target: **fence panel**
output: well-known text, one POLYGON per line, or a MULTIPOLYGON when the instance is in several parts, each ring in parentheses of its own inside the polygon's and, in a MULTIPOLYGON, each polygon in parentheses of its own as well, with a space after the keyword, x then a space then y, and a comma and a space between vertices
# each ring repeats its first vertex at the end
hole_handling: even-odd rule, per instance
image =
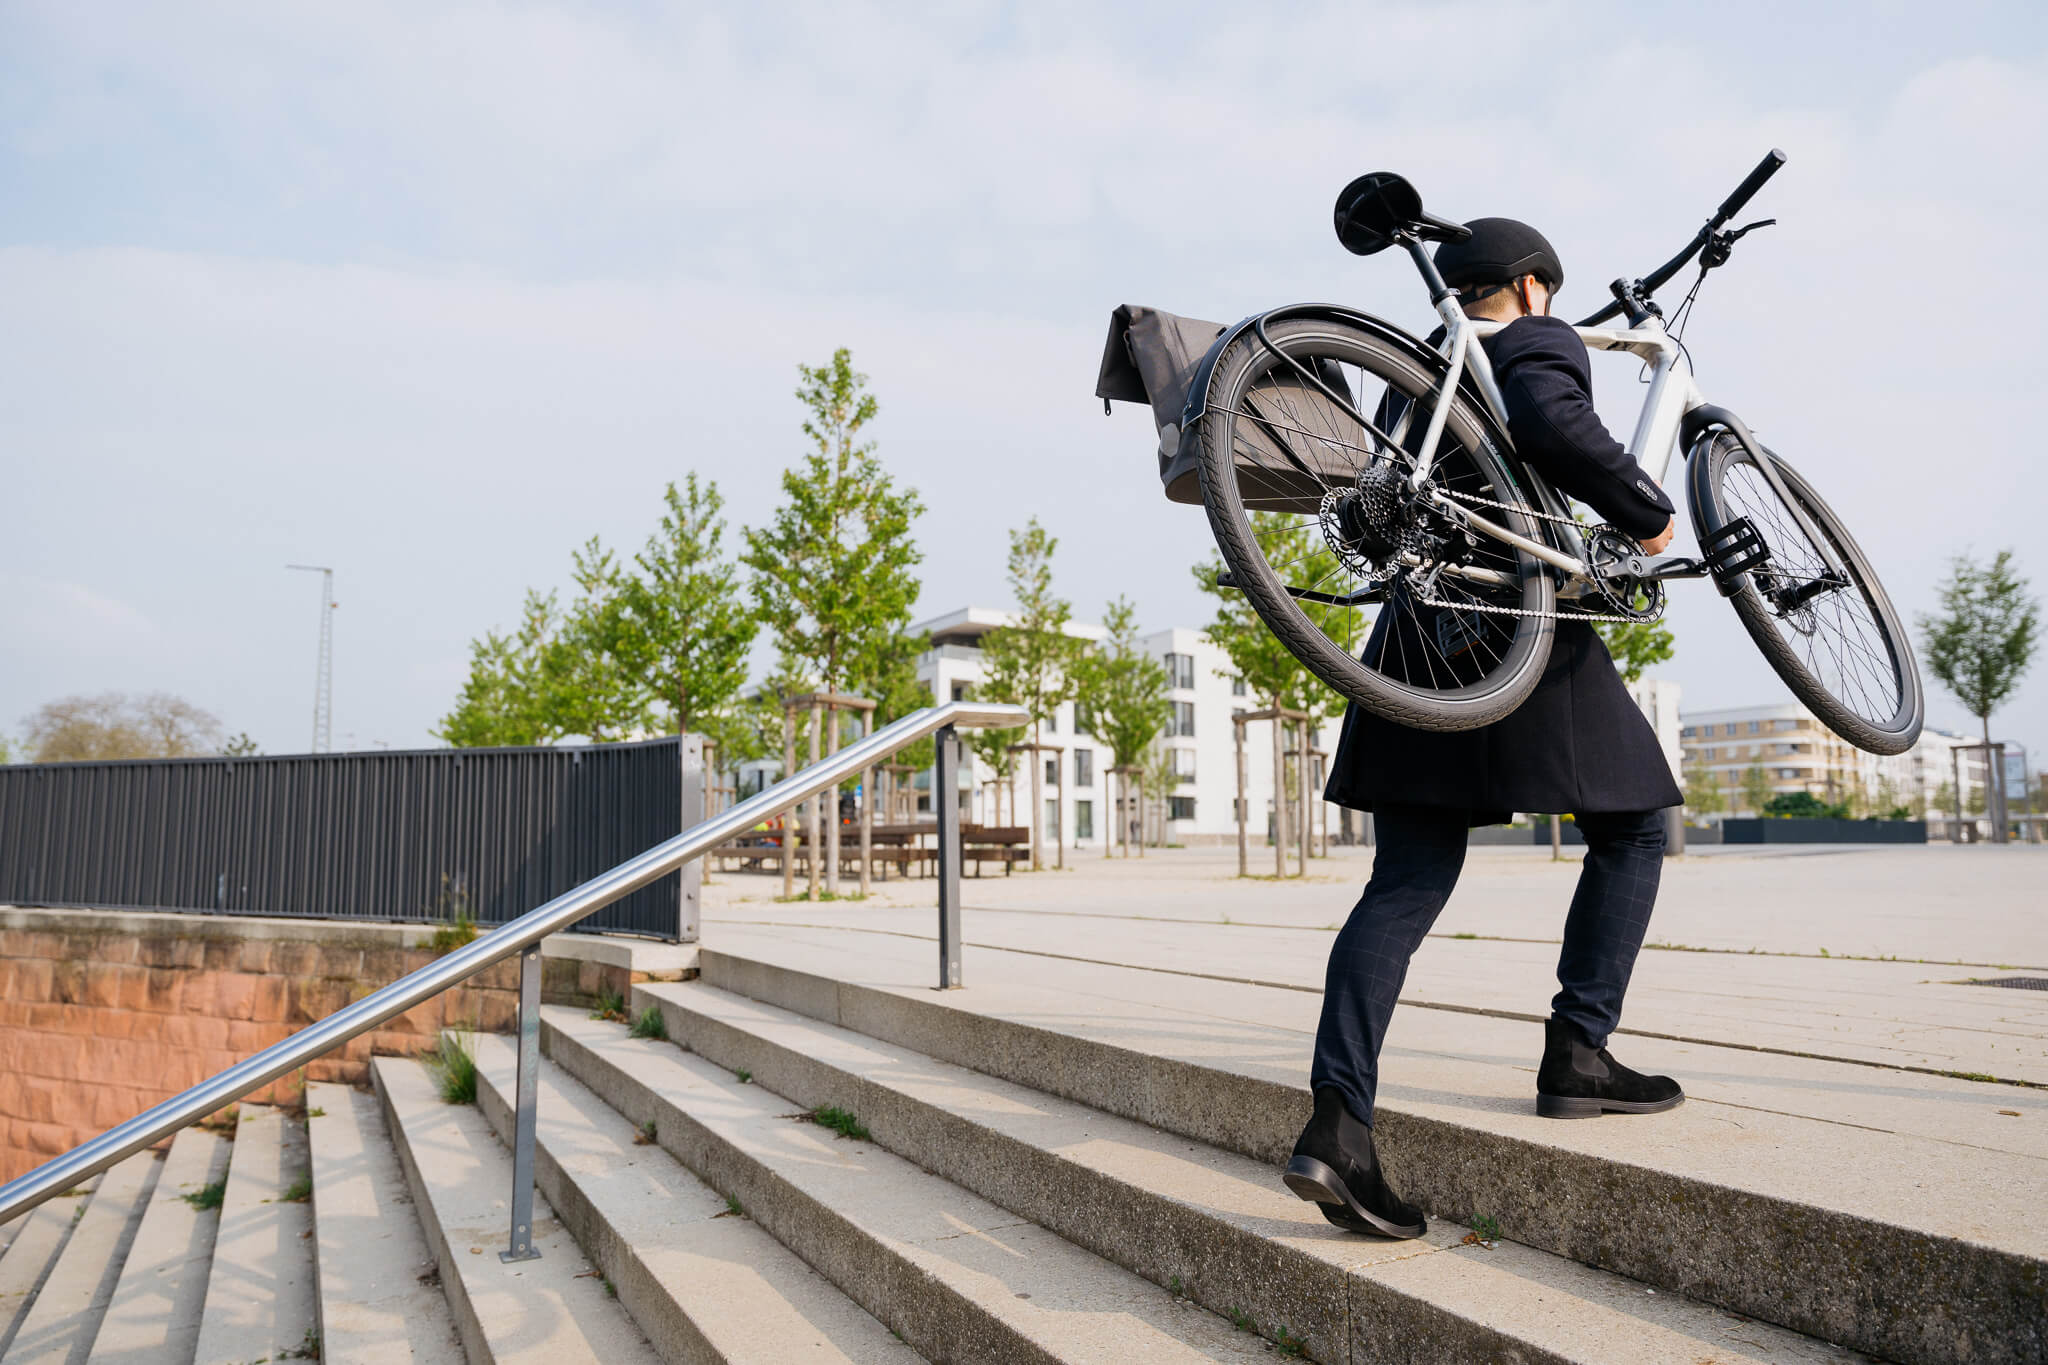
MULTIPOLYGON (((0 766, 0 903, 127 907, 324 918, 433 921, 449 917, 460 899, 480 924, 502 923, 681 831, 680 742, 672 737, 640 743, 577 747, 442 750, 278 757, 154 760, 0 766)), ((582 927, 676 938, 680 911, 681 877, 672 874, 593 915, 582 927)))

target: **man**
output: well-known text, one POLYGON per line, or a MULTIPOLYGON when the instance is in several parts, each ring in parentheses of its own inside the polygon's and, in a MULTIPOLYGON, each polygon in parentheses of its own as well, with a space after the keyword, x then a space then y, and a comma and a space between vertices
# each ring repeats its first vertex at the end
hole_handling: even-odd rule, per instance
MULTIPOLYGON (((1330 801, 1376 814, 1377 854, 1371 879, 1332 948, 1311 1076, 1316 1107, 1287 1167, 1286 1184, 1341 1228, 1396 1237, 1422 1236, 1424 1215, 1390 1189, 1373 1150, 1372 1129, 1379 1052, 1409 961, 1457 883, 1470 826, 1505 822, 1516 811, 1572 813, 1589 849, 1567 919, 1537 1088, 1539 1114, 1559 1118, 1660 1111, 1683 1101, 1676 1081, 1636 1074, 1605 1050, 1653 907, 1665 843, 1661 810, 1682 801, 1654 732, 1628 697, 1604 645, 1587 623, 1559 620, 1548 665, 1534 692, 1512 715, 1490 727, 1450 734, 1409 730, 1355 706, 1347 713, 1326 796, 1330 801)), ((1565 276, 1554 251, 1538 231, 1511 219, 1483 218, 1470 222, 1471 239, 1438 247, 1436 264, 1470 316, 1508 322, 1483 343, 1499 379, 1515 449, 1537 470, 1654 553, 1667 547, 1676 530, 1672 503, 1605 428, 1592 408, 1587 347, 1549 307, 1565 276)))

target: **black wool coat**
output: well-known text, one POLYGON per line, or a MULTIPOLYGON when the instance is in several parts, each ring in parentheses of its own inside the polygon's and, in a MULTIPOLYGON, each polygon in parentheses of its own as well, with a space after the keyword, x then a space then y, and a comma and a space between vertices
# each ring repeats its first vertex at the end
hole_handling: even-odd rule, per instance
MULTIPOLYGON (((1462 811, 1473 825, 1506 822, 1514 812, 1555 813, 1639 811, 1678 805, 1682 799, 1654 731, 1627 694, 1603 642, 1586 622, 1558 621, 1549 662, 1532 694, 1514 713, 1492 725, 1457 733, 1426 732, 1398 725, 1354 704, 1345 716, 1325 795, 1333 803, 1368 811, 1380 805, 1428 806, 1462 811)), ((1563 319, 1531 316, 1517 320, 1484 341, 1504 398, 1516 453, 1564 492, 1584 501, 1615 526, 1643 539, 1662 532, 1674 512, 1671 502, 1602 424, 1592 406, 1590 363, 1584 343, 1563 319)), ((1365 651, 1374 658, 1398 613, 1382 612, 1365 651)))

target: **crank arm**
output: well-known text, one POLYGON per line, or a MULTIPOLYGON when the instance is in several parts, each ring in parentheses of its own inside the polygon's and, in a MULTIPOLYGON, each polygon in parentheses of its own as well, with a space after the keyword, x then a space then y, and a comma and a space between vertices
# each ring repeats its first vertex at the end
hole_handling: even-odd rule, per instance
POLYGON ((1707 577, 1709 571, 1701 561, 1691 557, 1673 554, 1631 556, 1625 563, 1625 573, 1634 578, 1663 580, 1707 577))

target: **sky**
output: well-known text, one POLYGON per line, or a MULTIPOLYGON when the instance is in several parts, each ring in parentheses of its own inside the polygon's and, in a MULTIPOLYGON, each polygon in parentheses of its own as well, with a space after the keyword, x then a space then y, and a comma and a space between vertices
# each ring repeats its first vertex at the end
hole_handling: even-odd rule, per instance
MULTIPOLYGON (((1188 568, 1211 548, 1201 511, 1161 497, 1149 413, 1091 397, 1110 310, 1128 301, 1221 321, 1302 299, 1345 302, 1422 331, 1429 304, 1405 261, 1345 254, 1329 228, 1336 189, 1364 170, 1400 170, 1440 215, 1511 215, 1539 225, 1567 264, 1560 313, 1591 312, 1610 278, 1661 262, 1770 147, 1790 158, 1751 210, 1779 219, 1709 280, 1687 336, 1702 389, 1812 479, 1853 529, 1906 615, 1927 611, 1949 558, 2011 546, 2042 592, 2048 484, 2034 410, 2048 339, 2013 312, 2038 272, 2048 190, 2048 11, 2037 5, 1814 4, 1292 4, 1266 15, 1215 5, 817 5, 0 3, 0 734, 55 697, 112 690, 177 692, 276 754, 309 747, 320 588, 288 562, 335 566, 334 736, 338 748, 425 746, 459 690, 472 637, 512 624, 527 587, 567 587, 571 551, 592 536, 632 550, 656 527, 663 484, 693 470, 719 483, 735 528, 770 516, 781 471, 803 455, 796 370, 847 346, 880 400, 879 454, 925 500, 922 615, 1005 601, 1003 533, 1035 515, 1058 538, 1057 585, 1085 620, 1128 594, 1148 629, 1208 618, 1188 568)), ((1787 697, 1711 587, 1673 590, 1678 656, 1660 669, 1696 708, 1787 697)), ((2048 665, 2038 666, 1994 726, 2048 757, 2048 665)), ((1642 393, 1624 359, 1596 359, 1596 400, 1624 433, 1642 393)), ((1974 732, 1975 721, 1929 680, 1929 723, 1974 732)))

